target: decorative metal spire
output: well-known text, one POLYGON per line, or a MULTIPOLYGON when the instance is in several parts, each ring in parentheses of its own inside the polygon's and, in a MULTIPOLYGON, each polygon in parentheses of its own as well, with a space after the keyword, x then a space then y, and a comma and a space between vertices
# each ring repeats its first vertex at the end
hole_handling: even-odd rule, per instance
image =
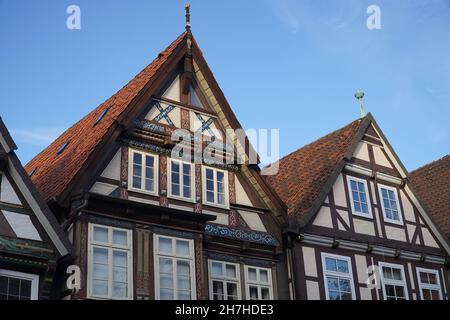
POLYGON ((366 115, 364 111, 363 104, 364 91, 359 90, 354 94, 355 98, 359 101, 360 115, 361 118, 365 117, 366 115))
POLYGON ((186 24, 185 27, 187 32, 190 32, 191 25, 190 22, 190 5, 188 2, 185 6, 186 15, 185 13, 186 20, 186 24))

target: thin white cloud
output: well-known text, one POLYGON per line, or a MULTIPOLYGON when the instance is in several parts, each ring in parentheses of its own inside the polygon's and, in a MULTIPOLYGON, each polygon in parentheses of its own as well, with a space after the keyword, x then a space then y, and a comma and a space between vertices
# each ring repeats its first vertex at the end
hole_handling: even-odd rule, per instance
POLYGON ((24 129, 16 128, 10 130, 12 136, 16 143, 25 143, 38 146, 45 146, 49 144, 55 140, 66 128, 60 127, 54 127, 52 128, 30 128, 24 129))

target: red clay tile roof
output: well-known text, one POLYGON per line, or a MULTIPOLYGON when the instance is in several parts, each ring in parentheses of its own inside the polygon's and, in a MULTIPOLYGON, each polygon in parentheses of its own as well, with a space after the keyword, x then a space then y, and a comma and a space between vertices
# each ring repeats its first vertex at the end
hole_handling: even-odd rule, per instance
POLYGON ((278 174, 270 176, 265 176, 266 180, 277 193, 288 207, 288 215, 301 217, 309 210, 325 185, 333 171, 348 151, 362 122, 362 119, 358 119, 344 127, 325 136, 303 147, 279 160, 279 169, 278 174))
POLYGON ((445 233, 446 236, 450 238, 450 154, 444 157, 415 170, 410 173, 410 179, 419 199, 425 206, 428 212, 440 230, 445 233))
POLYGON ((133 79, 115 94, 108 99, 65 132, 27 164, 25 168, 28 173, 32 172, 36 167, 37 169, 32 176, 32 180, 47 201, 61 194, 83 165, 96 147, 106 135, 109 129, 113 124, 124 112, 130 103, 152 78, 171 55, 177 47, 184 39, 187 32, 184 32, 162 52, 145 68, 133 79), (107 107, 112 107, 98 124, 93 126, 99 116, 107 107), (58 150, 65 142, 70 142, 60 155, 56 155, 58 150))

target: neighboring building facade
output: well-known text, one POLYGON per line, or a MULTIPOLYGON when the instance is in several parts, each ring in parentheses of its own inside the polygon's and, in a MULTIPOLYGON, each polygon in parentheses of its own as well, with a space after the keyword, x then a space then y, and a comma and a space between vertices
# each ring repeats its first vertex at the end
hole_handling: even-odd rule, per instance
POLYGON ((17 148, 1 118, 0 119, 0 300, 31 300, 55 298, 59 298, 59 289, 57 285, 63 277, 62 272, 57 266, 63 265, 70 260, 73 249, 61 227, 41 197, 25 171, 15 153, 17 148))
POLYGON ((67 299, 289 299, 286 259, 282 249, 282 230, 287 225, 284 205, 261 177, 257 166, 248 164, 249 147, 237 140, 226 143, 226 129, 241 129, 240 125, 227 102, 188 27, 186 32, 180 36, 149 65, 118 92, 65 132, 48 147, 27 164, 26 169, 32 175, 32 179, 66 230, 75 248, 75 263, 81 267, 81 290, 71 293, 67 299), (218 160, 212 163, 194 161, 192 153, 198 154, 206 150, 213 143, 220 151, 213 154, 218 160), (178 146, 171 137, 184 128, 183 144, 186 148, 181 159, 172 150, 178 146), (211 143, 195 144, 199 137, 211 143), (221 163, 224 158, 232 159, 227 163, 221 163), (239 163, 238 159, 245 159, 244 165, 239 163))
POLYGON ((438 230, 425 209, 421 205, 411 187, 407 172, 375 121, 370 114, 290 154, 279 161, 280 168, 277 175, 266 177, 269 183, 288 206, 289 228, 286 239, 286 247, 289 264, 288 270, 294 270, 289 275, 294 285, 295 299, 365 299, 370 300, 393 299, 449 299, 449 285, 446 266, 450 250, 448 242, 438 230), (377 287, 368 287, 368 283, 373 285, 372 269, 379 270, 377 287))

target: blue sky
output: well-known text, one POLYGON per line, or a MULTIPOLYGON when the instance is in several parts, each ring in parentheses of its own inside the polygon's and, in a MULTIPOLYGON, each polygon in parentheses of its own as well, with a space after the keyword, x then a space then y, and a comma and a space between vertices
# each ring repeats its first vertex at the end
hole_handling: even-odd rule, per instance
MULTIPOLYGON (((359 88, 365 91, 365 110, 371 111, 407 168, 412 169, 450 153, 450 0, 414 0, 379 1, 347 0, 340 1, 274 0, 248 1, 196 1, 192 3, 192 30, 216 78, 244 128, 280 128, 280 154, 284 155, 346 124, 359 116, 358 106, 353 94, 359 88), (381 30, 367 30, 367 6, 377 4, 381 10, 381 30)), ((113 1, 90 0, 42 1, 0 0, 0 113, 16 141, 20 158, 25 163, 48 144, 60 133, 118 90, 184 30, 184 1, 117 0, 113 1), (66 25, 66 9, 71 3, 81 7, 81 30, 67 30, 66 25)))

